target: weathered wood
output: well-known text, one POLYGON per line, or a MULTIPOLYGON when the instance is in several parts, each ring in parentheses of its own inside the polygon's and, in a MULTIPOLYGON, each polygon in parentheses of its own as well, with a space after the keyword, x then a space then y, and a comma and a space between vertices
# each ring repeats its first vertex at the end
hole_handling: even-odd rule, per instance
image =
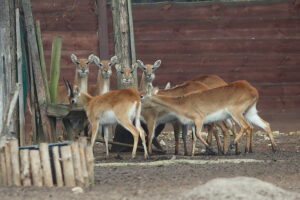
POLYGON ((19 140, 14 139, 10 141, 11 154, 12 172, 13 181, 13 185, 17 186, 21 186, 20 166, 19 148, 18 141, 19 140))
POLYGON ((31 150, 29 151, 30 159, 30 164, 31 168, 32 180, 33 186, 43 186, 43 176, 41 163, 40 156, 40 152, 37 150, 31 150))
POLYGON ((87 166, 86 155, 85 151, 86 145, 82 144, 84 143, 79 143, 79 149, 81 164, 82 174, 84 181, 85 186, 88 186, 89 184, 89 178, 87 166))
POLYGON ((109 59, 109 51, 108 34, 108 30, 107 11, 107 0, 97 0, 97 4, 98 8, 97 10, 98 18, 98 42, 100 53, 100 59, 109 59))
POLYGON ((74 171, 72 155, 71 151, 71 147, 69 146, 62 146, 61 148, 60 146, 62 159, 63 169, 63 173, 65 184, 66 185, 64 186, 71 187, 76 185, 75 180, 74 171))
POLYGON ((71 109, 70 106, 65 105, 53 104, 48 104, 47 107, 47 115, 52 117, 63 118, 67 116, 70 112, 71 109))
POLYGON ((44 184, 46 186, 53 186, 52 170, 51 169, 50 160, 48 144, 46 143, 40 143, 39 148, 41 160, 43 176, 44 184))
POLYGON ((2 185, 8 185, 7 176, 6 163, 5 152, 4 148, 1 148, 0 151, 0 163, 1 177, 0 177, 2 181, 2 183, 1 181, 2 185))
POLYGON ((91 145, 87 145, 85 150, 86 154, 86 159, 88 174, 89 180, 89 184, 94 184, 94 162, 93 147, 91 145))
POLYGON ((6 143, 5 148, 5 159, 6 169, 7 175, 6 173, 7 179, 7 184, 8 186, 12 186, 13 182, 12 173, 12 169, 11 156, 10 143, 8 143, 10 142, 6 143))
POLYGON ((23 186, 30 186, 32 185, 31 180, 30 167, 29 150, 27 149, 24 149, 20 150, 20 155, 21 171, 21 181, 23 186))
POLYGON ((87 141, 87 137, 79 137, 78 141, 80 145, 87 146, 88 142, 87 141))
POLYGON ((65 186, 64 185, 62 173, 61 161, 59 153, 59 147, 57 146, 53 146, 52 149, 53 155, 53 159, 55 171, 56 185, 59 187, 65 186))
POLYGON ((39 55, 35 32, 33 19, 30 0, 22 0, 22 4, 23 8, 26 26, 27 33, 27 37, 28 45, 30 50, 32 66, 34 73, 34 77, 36 85, 37 97, 40 110, 41 122, 45 140, 48 141, 52 141, 51 128, 51 126, 50 121, 46 114, 46 105, 45 107, 46 99, 46 95, 45 90, 46 90, 43 79, 42 72, 40 66, 39 55))
POLYGON ((84 179, 82 173, 82 169, 81 165, 80 154, 78 142, 73 142, 71 145, 72 154, 74 170, 76 183, 77 186, 84 186, 84 179))

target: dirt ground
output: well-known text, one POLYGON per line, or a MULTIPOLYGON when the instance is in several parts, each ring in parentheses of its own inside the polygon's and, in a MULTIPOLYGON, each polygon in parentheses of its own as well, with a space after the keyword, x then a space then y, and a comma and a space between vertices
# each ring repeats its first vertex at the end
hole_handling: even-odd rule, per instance
MULTIPOLYGON (((273 184, 288 191, 300 193, 300 131, 285 133, 274 132, 280 151, 275 153, 272 152, 267 139, 262 132, 256 132, 254 139, 254 153, 235 155, 233 153, 229 155, 211 155, 199 154, 193 157, 180 155, 174 157, 174 138, 172 132, 165 132, 158 138, 164 146, 168 153, 162 155, 152 155, 149 160, 145 160, 141 151, 135 160, 130 159, 130 153, 111 153, 108 159, 105 158, 105 147, 101 144, 97 144, 96 152, 95 185, 88 188, 83 188, 84 192, 80 193, 72 192, 72 188, 45 188, 29 187, 25 188, 17 187, 0 187, 0 200, 31 199, 41 199, 45 200, 52 199, 62 199, 66 200, 73 199, 118 199, 122 200, 131 199, 189 199, 184 195, 198 186, 216 178, 230 178, 240 176, 253 177, 273 184)), ((201 153, 202 145, 197 140, 197 151, 201 153)), ((183 149, 181 148, 179 153, 183 154, 183 149)))

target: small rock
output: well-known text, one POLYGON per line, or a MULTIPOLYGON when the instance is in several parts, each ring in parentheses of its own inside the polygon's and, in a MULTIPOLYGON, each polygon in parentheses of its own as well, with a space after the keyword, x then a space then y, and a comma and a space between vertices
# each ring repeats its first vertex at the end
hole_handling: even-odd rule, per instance
POLYGON ((160 140, 160 145, 162 146, 166 146, 166 143, 162 140, 160 140))
POLYGON ((84 193, 84 190, 80 187, 74 187, 73 189, 72 187, 72 192, 76 193, 74 194, 84 193))

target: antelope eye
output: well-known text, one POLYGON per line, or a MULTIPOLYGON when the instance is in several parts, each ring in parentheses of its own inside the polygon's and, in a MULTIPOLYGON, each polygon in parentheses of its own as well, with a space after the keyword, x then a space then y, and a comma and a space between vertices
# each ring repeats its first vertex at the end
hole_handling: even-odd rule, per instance
POLYGON ((81 63, 79 61, 75 61, 77 62, 75 63, 79 65, 81 63))
POLYGON ((107 65, 111 67, 112 65, 112 63, 110 63, 107 65))
POLYGON ((122 74, 124 74, 124 72, 122 71, 119 72, 122 74))

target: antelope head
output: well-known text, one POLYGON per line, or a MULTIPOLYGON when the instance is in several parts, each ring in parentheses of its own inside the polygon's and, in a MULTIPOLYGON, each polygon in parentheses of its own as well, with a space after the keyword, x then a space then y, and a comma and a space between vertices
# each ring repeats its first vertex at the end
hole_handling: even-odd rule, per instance
POLYGON ((70 84, 68 80, 63 79, 68 92, 67 92, 69 100, 69 103, 72 104, 77 104, 78 97, 80 96, 80 90, 78 86, 76 85, 74 86, 74 90, 73 88, 71 84, 70 84))
POLYGON ((161 65, 161 60, 157 60, 152 66, 152 64, 148 64, 144 65, 144 64, 141 60, 137 60, 137 64, 139 68, 143 71, 144 77, 147 82, 152 82, 155 78, 155 72, 157 68, 161 65))
POLYGON ((79 59, 78 59, 76 55, 72 54, 71 53, 71 58, 72 62, 76 65, 76 70, 79 75, 79 77, 83 78, 87 77, 87 76, 89 72, 89 63, 90 65, 93 61, 93 59, 94 55, 92 53, 88 58, 88 59, 83 58, 79 59))
POLYGON ((134 82, 134 72, 137 67, 137 63, 133 64, 130 68, 129 66, 123 67, 119 64, 116 64, 115 67, 117 72, 121 74, 121 81, 123 85, 128 86, 132 85, 134 82))
POLYGON ((109 79, 112 73, 112 66, 113 66, 118 63, 118 59, 117 56, 113 56, 110 60, 104 60, 100 61, 99 57, 98 57, 94 55, 93 58, 93 60, 97 66, 98 66, 102 73, 102 77, 105 79, 109 79))

